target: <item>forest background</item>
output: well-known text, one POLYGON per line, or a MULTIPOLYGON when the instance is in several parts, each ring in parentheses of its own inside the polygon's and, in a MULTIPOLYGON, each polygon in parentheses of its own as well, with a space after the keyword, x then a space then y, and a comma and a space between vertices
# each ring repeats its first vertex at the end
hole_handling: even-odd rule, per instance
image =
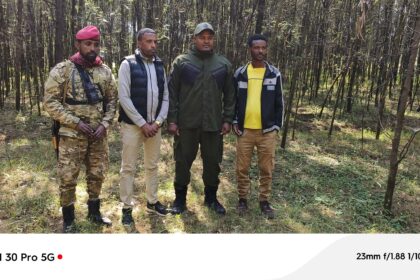
MULTIPOLYGON (((97 25, 102 32, 101 55, 117 76, 120 59, 134 51, 136 45, 135 34, 141 27, 150 27, 158 31, 159 43, 158 55, 165 61, 168 73, 173 59, 190 48, 193 29, 198 22, 209 21, 216 29, 216 50, 226 56, 236 67, 248 61, 246 38, 253 33, 264 33, 269 39, 269 61, 282 71, 286 107, 285 124, 279 136, 271 200, 278 216, 273 220, 266 220, 260 214, 257 203, 258 169, 255 163, 251 166, 252 190, 250 200, 251 214, 240 218, 235 211, 237 200, 235 173, 235 138, 232 134, 225 138, 220 191, 220 199, 229 213, 224 217, 218 217, 203 207, 203 186, 201 180, 201 162, 195 161, 188 199, 189 212, 184 215, 161 218, 145 214, 144 169, 140 160, 135 186, 137 206, 134 212, 137 227, 128 229, 120 225, 121 213, 118 188, 121 146, 117 122, 109 133, 110 151, 110 169, 102 190, 103 210, 115 223, 111 228, 95 227, 85 220, 87 209, 84 177, 80 176, 77 192, 76 216, 79 232, 151 232, 162 233, 185 232, 209 233, 306 232, 420 232, 420 141, 417 135, 420 128, 420 56, 418 50, 420 35, 420 1, 412 0, 306 0, 178 0, 109 0, 105 1, 83 0, 0 0, 0 233, 60 232, 61 224, 54 152, 51 145, 50 120, 42 108, 44 82, 51 68, 74 53, 74 33, 87 24, 97 25)), ((165 133, 161 151, 159 195, 163 203, 169 205, 174 197, 172 184, 174 169, 171 137, 165 133)))

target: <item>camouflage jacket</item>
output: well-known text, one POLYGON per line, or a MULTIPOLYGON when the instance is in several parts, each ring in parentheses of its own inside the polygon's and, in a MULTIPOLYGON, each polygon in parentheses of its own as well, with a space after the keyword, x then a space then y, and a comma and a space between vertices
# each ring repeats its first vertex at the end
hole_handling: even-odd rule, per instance
POLYGON ((79 138, 84 138, 84 135, 76 130, 77 123, 81 120, 87 123, 95 130, 100 123, 107 129, 112 122, 115 115, 117 98, 117 88, 115 80, 109 67, 103 64, 101 66, 86 69, 90 76, 93 83, 103 101, 93 105, 87 104, 80 104, 74 105, 74 103, 87 103, 87 100, 79 73, 72 62, 67 60, 58 64, 51 70, 48 78, 45 84, 44 103, 44 108, 53 119, 59 121, 61 125, 59 133, 60 135, 79 138))

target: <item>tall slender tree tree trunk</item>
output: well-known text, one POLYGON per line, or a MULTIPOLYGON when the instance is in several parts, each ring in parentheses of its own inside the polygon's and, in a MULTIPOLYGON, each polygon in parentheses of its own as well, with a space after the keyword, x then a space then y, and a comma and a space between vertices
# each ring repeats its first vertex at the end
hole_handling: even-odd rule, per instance
POLYGON ((314 55, 315 56, 314 65, 314 71, 313 76, 314 80, 314 87, 312 93, 311 91, 310 99, 318 97, 318 92, 320 83, 320 79, 322 71, 323 60, 324 56, 324 49, 327 31, 328 27, 327 22, 329 11, 329 9, 331 2, 330 0, 323 0, 322 3, 321 16, 320 18, 321 22, 319 28, 319 36, 318 41, 314 55))
MULTIPOLYGON (((38 27, 39 33, 38 40, 38 46, 32 51, 37 52, 38 59, 37 62, 38 62, 37 67, 39 72, 40 86, 40 99, 41 101, 43 96, 44 90, 44 76, 46 63, 45 60, 44 52, 45 46, 45 42, 43 34, 43 31, 45 27, 45 22, 43 19, 42 15, 43 11, 41 7, 38 10, 39 14, 38 21, 39 19, 38 27)), ((34 12, 36 14, 35 9, 34 12)))
POLYGON ((40 95, 40 88, 38 76, 38 69, 39 67, 37 63, 35 63, 38 59, 37 44, 38 46, 38 30, 35 18, 34 9, 34 5, 33 1, 28 1, 27 4, 28 16, 30 20, 29 22, 31 33, 30 31, 31 43, 31 51, 27 54, 31 56, 31 63, 32 73, 34 81, 35 95, 38 115, 41 116, 40 95))
POLYGON ((120 0, 121 20, 120 32, 119 37, 119 60, 121 60, 124 56, 128 55, 127 44, 127 25, 128 11, 126 7, 126 0, 120 0))
POLYGON ((21 80, 21 66, 23 50, 22 42, 20 38, 22 38, 22 30, 23 8, 23 0, 17 0, 17 18, 16 31, 15 44, 16 48, 15 59, 15 67, 14 71, 15 83, 15 107, 16 111, 21 111, 21 84, 20 86, 21 80))
MULTIPOLYGON (((3 33, 0 33, 0 54, 3 58, 0 63, 0 108, 1 110, 4 106, 4 100, 5 93, 4 88, 5 70, 6 72, 5 58, 3 57, 6 39, 3 33)), ((1 0, 0 0, 0 26, 2 26, 2 29, 6 29, 6 25, 4 19, 3 5, 3 1, 1 0)))
MULTIPOLYGON (((414 77, 416 77, 415 81, 415 85, 410 95, 410 111, 414 110, 413 109, 414 102, 416 98, 419 93, 420 83, 420 55, 418 55, 417 60, 417 65, 414 77)), ((420 101, 419 103, 418 112, 420 111, 420 101)))
POLYGON ((339 107, 339 103, 343 96, 344 90, 343 91, 344 88, 346 77, 348 70, 348 66, 346 66, 346 69, 344 74, 342 75, 340 83, 338 88, 337 89, 337 98, 334 107, 331 121, 329 130, 328 137, 331 138, 334 126, 334 124, 338 107, 339 107))
POLYGON ((378 116, 376 130, 376 134, 375 139, 379 140, 383 125, 383 118, 385 110, 386 92, 386 86, 390 77, 389 72, 389 63, 390 43, 389 32, 391 24, 391 19, 393 15, 392 10, 393 0, 384 0, 384 19, 382 23, 382 33, 383 43, 382 56, 380 66, 378 78, 378 83, 377 94, 374 102, 378 102, 378 116))
POLYGON ((390 157, 390 165, 388 178, 387 185, 387 190, 385 195, 384 206, 387 211, 391 211, 393 196, 394 193, 399 162, 398 153, 404 121, 404 117, 407 106, 408 96, 410 89, 412 83, 415 63, 420 41, 420 17, 418 11, 414 31, 415 29, 414 37, 410 49, 410 55, 409 62, 403 85, 403 89, 401 93, 397 114, 397 118, 395 127, 394 136, 392 143, 392 149, 390 157))
POLYGON ((146 27, 151 28, 153 29, 154 27, 154 0, 150 0, 145 2, 147 3, 146 7, 146 27))
POLYGON ((75 41, 75 35, 77 31, 76 29, 77 27, 77 13, 76 8, 77 4, 77 0, 71 0, 71 18, 72 20, 70 21, 71 39, 71 44, 70 48, 71 50, 74 45, 75 41))
MULTIPOLYGON (((302 37, 301 35, 300 40, 295 52, 293 72, 290 82, 291 83, 289 91, 289 96, 287 100, 287 104, 285 112, 285 118, 283 131, 281 143, 281 147, 284 149, 286 145, 287 137, 289 128, 290 118, 293 108, 293 103, 295 94, 297 90, 297 83, 299 75, 301 69, 301 65, 302 61, 301 58, 303 51, 303 46, 305 42, 305 38, 304 34, 307 28, 306 24, 308 24, 308 15, 306 12, 302 19, 301 31, 302 37)), ((309 0, 305 5, 308 5, 309 0)))
POLYGON ((257 34, 261 34, 262 30, 264 17, 265 5, 265 0, 256 0, 258 1, 257 12, 256 24, 255 29, 255 33, 257 34))
POLYGON ((63 60, 64 54, 63 41, 65 29, 65 20, 64 15, 65 11, 64 10, 65 6, 64 5, 64 1, 60 0, 55 0, 56 9, 55 12, 55 39, 54 48, 55 52, 54 60, 54 64, 56 64, 63 60))
POLYGON ((75 31, 79 30, 84 27, 85 23, 85 0, 79 0, 78 9, 77 26, 77 30, 75 31))

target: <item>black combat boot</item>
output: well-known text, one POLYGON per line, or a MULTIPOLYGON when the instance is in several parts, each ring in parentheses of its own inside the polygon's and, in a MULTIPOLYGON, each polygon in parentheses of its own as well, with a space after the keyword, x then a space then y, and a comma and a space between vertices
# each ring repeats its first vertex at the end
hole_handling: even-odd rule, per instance
POLYGON ((63 233, 69 233, 74 232, 74 221, 75 217, 74 212, 75 209, 73 204, 70 204, 72 205, 62 207, 63 221, 63 233))
POLYGON ((217 200, 217 196, 216 195, 218 187, 214 187, 206 186, 205 189, 205 197, 204 204, 210 209, 214 210, 217 214, 224 215, 226 214, 226 211, 222 204, 217 200))
POLYGON ((111 220, 106 217, 102 217, 102 216, 100 212, 100 200, 98 199, 96 200, 88 200, 87 205, 88 203, 88 219, 92 222, 102 225, 111 226, 112 224, 111 220))
POLYGON ((171 214, 175 215, 183 213, 186 209, 186 203, 187 187, 183 187, 185 188, 175 188, 175 193, 176 197, 173 203, 171 210, 171 214))
POLYGON ((122 211, 122 224, 127 226, 135 224, 132 216, 132 208, 123 208, 122 211))

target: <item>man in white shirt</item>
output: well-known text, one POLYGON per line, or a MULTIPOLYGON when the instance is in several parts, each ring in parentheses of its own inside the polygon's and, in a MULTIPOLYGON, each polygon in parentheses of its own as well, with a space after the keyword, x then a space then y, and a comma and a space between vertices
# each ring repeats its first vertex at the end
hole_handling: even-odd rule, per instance
POLYGON ((163 216, 169 212, 157 199, 158 181, 158 161, 160 156, 161 134, 161 126, 167 117, 168 107, 168 88, 163 63, 156 54, 157 48, 157 36, 155 31, 149 28, 142 28, 137 35, 137 41, 138 47, 133 55, 125 57, 119 69, 119 81, 118 85, 120 106, 121 137, 123 145, 120 175, 120 197, 123 204, 122 224, 129 225, 135 223, 132 217, 134 177, 140 148, 144 146, 144 162, 146 173, 146 191, 147 205, 146 210, 163 216))

